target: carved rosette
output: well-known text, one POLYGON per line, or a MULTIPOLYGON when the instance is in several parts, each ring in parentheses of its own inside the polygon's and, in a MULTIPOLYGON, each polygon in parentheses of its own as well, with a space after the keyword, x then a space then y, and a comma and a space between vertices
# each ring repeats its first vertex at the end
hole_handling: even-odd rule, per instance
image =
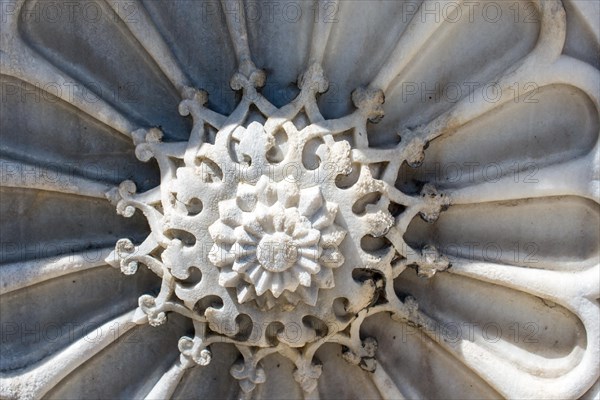
POLYGON ((276 304, 281 304, 286 308, 291 309, 300 301, 312 306, 316 304, 319 289, 327 289, 334 286, 333 268, 339 267, 344 261, 338 247, 347 233, 333 222, 337 213, 337 204, 325 201, 318 186, 300 190, 293 177, 272 184, 264 174, 255 185, 239 184, 236 198, 219 202, 219 219, 208 228, 215 243, 209 256, 210 261, 220 269, 219 284, 224 287, 236 287, 238 303, 255 300, 260 307, 270 309, 276 304))
MULTIPOLYGON (((488 223, 478 207, 493 215, 504 207, 529 207, 537 217, 551 209, 550 227, 581 227, 598 217, 598 125, 600 105, 598 69, 565 53, 567 17, 587 20, 576 13, 580 6, 558 0, 533 0, 530 5, 540 27, 534 41, 523 40, 480 71, 456 75, 442 68, 453 79, 487 76, 500 95, 494 102, 471 91, 444 105, 429 97, 418 104, 405 101, 403 86, 432 54, 441 26, 459 28, 462 24, 426 17, 441 3, 425 0, 393 39, 367 42, 378 50, 372 60, 363 59, 365 74, 334 76, 342 82, 369 82, 346 93, 340 107, 321 111, 319 96, 331 89, 322 67, 339 72, 325 53, 349 33, 315 18, 309 53, 303 60, 292 100, 281 106, 272 104, 263 88, 272 75, 268 61, 259 70, 251 55, 245 17, 235 12, 238 1, 222 0, 223 16, 237 68, 229 83, 239 100, 227 116, 208 107, 208 94, 179 67, 179 61, 147 12, 161 2, 139 2, 140 24, 127 22, 118 1, 106 2, 135 40, 176 89, 179 114, 194 121, 189 136, 171 127, 127 117, 109 101, 89 102, 57 92, 61 100, 132 140, 138 160, 158 164, 161 182, 154 188, 140 192, 127 175, 95 182, 80 171, 65 185, 38 179, 5 177, 9 188, 41 190, 111 202, 121 216, 131 218, 142 213, 151 231, 141 240, 125 233, 111 237, 98 262, 85 259, 85 251, 71 259, 23 260, 2 266, 1 295, 75 272, 109 264, 126 275, 119 283, 134 281, 149 270, 161 287, 136 291, 131 311, 99 327, 112 334, 94 342, 82 337, 61 350, 31 353, 32 364, 12 364, 0 373, 0 398, 49 398, 62 380, 128 331, 132 323, 159 335, 185 321, 187 332, 173 330, 172 351, 180 356, 145 395, 149 398, 170 398, 190 368, 206 371, 225 360, 222 348, 233 349, 234 358, 214 370, 227 370, 239 384, 241 398, 262 397, 266 381, 286 369, 306 398, 318 397, 330 368, 354 368, 361 380, 365 375, 383 398, 426 397, 438 391, 413 390, 423 370, 438 388, 475 387, 490 397, 525 398, 574 398, 598 395, 600 325, 598 321, 598 245, 583 234, 571 254, 551 232, 541 232, 510 219, 488 223), (556 154, 536 156, 535 185, 520 185, 521 165, 491 181, 454 181, 437 170, 428 178, 430 163, 466 153, 480 161, 505 152, 505 168, 517 146, 485 153, 486 142, 472 132, 500 136, 507 115, 527 127, 527 135, 542 126, 562 148, 556 154), (495 230, 510 237, 520 228, 547 247, 545 258, 535 265, 511 256, 490 261, 486 255, 464 257, 460 251, 469 229, 478 239, 495 230), (544 329, 539 343, 523 340, 523 326, 509 325, 510 318, 520 322, 534 320, 544 329), (490 311, 506 331, 493 343, 484 324, 490 311), (547 101, 555 90, 559 99, 520 112, 538 88, 547 101), (581 117, 582 125, 575 130, 576 118, 552 120, 556 104, 581 117), (466 324, 469 331, 452 337, 446 328, 466 324), (560 129, 549 128, 549 121, 560 121, 560 129), (463 134, 469 143, 452 141, 463 134), (415 368, 422 359, 427 368, 415 368), (456 376, 465 381, 454 386, 456 376)), ((24 1, 10 0, 3 15, 2 74, 40 87, 40 81, 72 82, 55 58, 44 59, 20 35, 24 1)), ((465 55, 481 51, 465 44, 463 36, 445 33, 465 55)), ((32 161, 37 156, 8 152, 8 157, 32 161)), ((63 69, 77 72, 80 65, 71 61, 63 69)), ((539 134, 533 147, 547 151, 539 134)), ((320 9, 339 3, 318 0, 320 9)), ((465 16, 473 10, 457 1, 465 16)))
MULTIPOLYGON (((295 376, 308 393, 314 389, 321 368, 312 355, 321 343, 346 337, 345 330, 356 331, 370 306, 378 302, 398 311, 405 307, 393 293, 392 277, 408 265, 418 265, 420 275, 430 277, 450 264, 431 247, 411 250, 392 228, 418 213, 429 222, 435 221, 449 200, 428 184, 418 196, 407 196, 377 176, 385 175, 366 160, 359 133, 367 120, 378 121, 382 116, 383 94, 378 90, 358 88, 352 97, 357 109, 351 116, 325 122, 314 106, 316 91, 328 88, 320 66, 315 63, 298 79, 301 91, 295 101, 277 110, 256 91, 258 70, 246 75, 239 73, 232 79, 232 88, 243 88, 244 99, 230 118, 218 117, 204 107, 207 98, 204 92, 186 88, 179 112, 194 117, 194 128, 188 143, 162 143, 160 130, 135 131, 136 153, 141 160, 157 159, 163 174, 159 189, 137 195, 133 184, 125 181, 117 192, 111 193, 120 214, 131 217, 133 208, 143 210, 153 234, 137 248, 127 240, 120 241, 108 261, 128 275, 135 272, 139 262, 145 263, 164 280, 159 296, 141 296, 139 316, 155 326, 166 322, 166 311, 177 311, 195 320, 196 336, 184 340, 189 357, 207 362, 208 353, 198 359, 214 340, 226 340, 246 351, 246 363, 231 369, 244 391, 251 392, 265 377, 253 348, 270 348, 294 358, 297 368, 295 376), (412 210, 396 218, 389 212, 392 200, 412 210), (395 247, 365 245, 388 235, 395 240, 395 247), (264 124, 252 120, 249 105, 254 104, 265 119, 264 124), (211 140, 206 127, 213 126, 218 132, 211 140), (352 131, 351 138, 338 136, 352 131)), ((348 354, 354 354, 363 368, 374 370, 373 354, 360 343, 357 349, 348 342, 348 354)))

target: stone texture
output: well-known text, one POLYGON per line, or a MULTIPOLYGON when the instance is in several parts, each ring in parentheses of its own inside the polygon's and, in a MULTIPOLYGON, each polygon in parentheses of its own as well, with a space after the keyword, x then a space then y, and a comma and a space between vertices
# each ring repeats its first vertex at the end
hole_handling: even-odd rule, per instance
POLYGON ((1 4, 2 146, 2 258, 0 266, 2 341, 0 392, 1 398, 375 398, 598 398, 600 369, 599 184, 600 75, 599 4, 585 1, 538 0, 530 2, 357 1, 267 2, 107 1, 72 3, 12 0, 1 4))

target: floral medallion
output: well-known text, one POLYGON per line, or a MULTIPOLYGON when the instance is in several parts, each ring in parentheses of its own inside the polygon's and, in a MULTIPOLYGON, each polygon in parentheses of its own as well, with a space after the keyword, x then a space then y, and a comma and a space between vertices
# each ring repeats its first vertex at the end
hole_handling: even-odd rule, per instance
MULTIPOLYGON (((127 274, 135 273, 139 263, 146 264, 164 281, 158 297, 141 296, 139 320, 147 319, 153 326, 166 322, 166 311, 179 312, 195 321, 196 337, 182 339, 192 350, 181 357, 206 363, 210 343, 224 340, 249 350, 248 361, 255 369, 261 358, 251 353, 257 348, 272 349, 288 356, 296 353, 297 377, 309 392, 316 383, 316 364, 312 354, 321 344, 341 338, 352 341, 353 323, 360 324, 369 308, 379 301, 399 310, 406 309, 396 296, 385 300, 393 291, 390 278, 410 264, 418 266, 421 275, 430 277, 450 264, 432 248, 415 251, 402 242, 398 221, 419 213, 429 222, 435 221, 449 200, 429 184, 418 197, 404 194, 383 179, 386 171, 365 164, 361 135, 367 120, 380 120, 383 95, 377 90, 359 89, 352 95, 357 109, 353 115, 335 120, 324 120, 315 105, 315 94, 329 87, 319 64, 314 64, 298 79, 301 92, 292 103, 277 110, 255 90, 264 82, 264 74, 253 67, 246 76, 239 72, 232 80, 232 87, 243 89, 244 97, 238 108, 228 119, 203 108, 207 98, 204 92, 186 88, 179 112, 193 115, 195 125, 188 143, 162 143, 160 130, 136 131, 137 155, 145 161, 155 157, 162 171, 161 187, 136 195, 133 182, 125 182, 110 195, 122 215, 131 216, 136 207, 147 217, 153 232, 139 247, 124 239, 107 261, 127 274), (257 107, 265 122, 248 121, 250 105, 257 107), (391 214, 393 203, 412 209, 398 218, 391 214), (388 234, 398 249, 377 243, 388 234), (215 137, 210 141, 206 126, 214 126, 215 137)), ((357 363, 373 354, 360 343, 358 349, 349 341, 347 354, 357 363)), ((417 138, 404 155, 415 164, 422 158, 422 142, 417 138)), ((248 377, 232 370, 233 375, 259 384, 259 377, 248 377)), ((243 384, 242 389, 251 391, 255 385, 243 384)), ((374 368, 370 362, 363 367, 374 368)))
MULTIPOLYGON (((92 341, 80 331, 21 354, 12 330, 2 331, 4 357, 0 371, 0 398, 65 398, 73 386, 67 375, 89 371, 106 373, 112 386, 122 366, 101 351, 117 345, 138 363, 122 379, 144 372, 143 384, 130 397, 169 398, 186 385, 225 396, 231 379, 240 398, 267 397, 270 382, 295 391, 290 397, 318 398, 329 387, 341 398, 346 386, 372 388, 352 396, 396 398, 446 397, 571 398, 599 395, 598 236, 589 229, 590 221, 598 221, 599 171, 600 75, 595 67, 568 54, 581 51, 572 38, 585 36, 592 25, 573 2, 554 0, 523 2, 485 2, 483 20, 487 22, 494 7, 516 18, 536 16, 535 24, 490 25, 485 32, 504 32, 508 39, 494 47, 493 58, 457 31, 466 27, 483 30, 469 19, 478 5, 463 1, 383 2, 374 8, 369 2, 314 1, 314 21, 290 24, 262 46, 252 41, 271 28, 245 12, 253 2, 102 2, 116 27, 99 31, 125 33, 155 71, 144 81, 154 83, 160 73, 169 81, 150 112, 150 97, 121 109, 101 95, 92 103, 66 72, 78 75, 89 60, 62 62, 46 41, 46 30, 31 39, 27 5, 42 2, 11 0, 2 5, 0 43, 4 101, 11 102, 12 79, 31 85, 78 115, 86 114, 127 142, 136 170, 91 180, 76 164, 72 178, 62 183, 65 165, 48 163, 62 149, 32 151, 10 135, 0 151, 10 162, 2 165, 3 223, 19 240, 63 234, 72 219, 77 229, 94 231, 103 240, 98 259, 86 259, 93 246, 80 238, 67 250, 39 260, 28 252, 21 259, 3 242, 0 288, 9 329, 29 315, 68 319, 99 301, 83 290, 71 301, 79 276, 101 276, 84 287, 97 292, 105 311, 81 312, 101 332, 92 341), (223 72, 211 58, 182 62, 189 54, 178 46, 194 35, 177 31, 188 11, 201 4, 204 19, 195 18, 185 29, 206 28, 209 33, 194 45, 229 49, 233 68, 223 72), (82 199, 103 203, 112 220, 105 231, 68 208, 82 199), (231 108, 224 107, 223 95, 190 72, 205 60, 210 75, 225 75, 231 108), (294 38, 294 50, 271 65, 276 46, 291 46, 281 38, 294 38), (335 26, 324 14, 333 7, 354 24, 335 26), (157 165, 160 180, 140 179, 134 173, 157 165), (456 86, 470 88, 452 101, 436 101, 456 86), (46 305, 46 292, 64 296, 63 307, 46 305), (585 21, 569 40, 567 18, 585 21), (284 95, 269 93, 269 83, 285 80, 284 95), (493 79, 479 92, 468 79, 493 79), (132 341, 130 337, 141 330, 156 341, 132 341), (176 35, 165 27, 173 11, 177 16, 176 35), (150 115, 145 123, 130 110, 138 106, 150 115), (11 223, 16 219, 35 222, 29 231, 11 223), (142 236, 117 227, 143 226, 142 236), (53 213, 41 207, 58 194, 53 213), (28 200, 27 190, 51 193, 28 200), (430 72, 437 79, 435 90, 428 88, 430 72), (60 86, 77 88, 73 94, 53 89, 60 86), (363 24, 363 20, 388 21, 388 25, 363 24), (520 235, 532 236, 523 249, 520 235), (139 21, 129 20, 132 4, 139 21), (38 219, 52 227, 37 230, 38 219), (120 306, 132 307, 115 319, 120 306), (371 31, 386 33, 367 41, 371 31), (36 164, 36 174, 29 174, 28 163, 36 164), (514 164, 520 157, 537 163, 514 164), (165 109, 177 114, 163 120, 165 109), (510 255, 500 246, 510 241, 510 255), (529 102, 538 95, 546 102, 529 102)), ((27 102, 30 90, 15 107, 19 115, 32 108, 37 115, 14 126, 45 132, 36 141, 47 143, 47 123, 35 125, 38 117, 61 119, 45 108, 27 102)), ((92 137, 92 124, 79 143, 107 157, 122 148, 92 137)), ((72 156, 85 152, 68 140, 56 144, 72 156)), ((86 131, 79 119, 60 123, 86 131)), ((96 377, 92 374, 76 391, 81 394, 96 377)), ((295 6, 306 13, 308 2, 291 2, 295 6)), ((1 118, 11 127, 11 111, 1 118)))

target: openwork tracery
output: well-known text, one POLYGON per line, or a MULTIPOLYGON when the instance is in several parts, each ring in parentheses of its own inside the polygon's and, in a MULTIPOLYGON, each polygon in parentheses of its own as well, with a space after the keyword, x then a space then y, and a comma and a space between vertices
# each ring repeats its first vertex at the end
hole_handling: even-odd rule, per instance
MULTIPOLYGON (((222 116, 206 108, 207 93, 187 86, 182 87, 181 115, 191 115, 195 123, 188 143, 162 143, 159 129, 139 130, 133 133, 138 158, 145 161, 155 157, 161 169, 161 187, 136 195, 133 183, 125 182, 110 195, 123 215, 131 215, 136 207, 145 213, 153 232, 139 247, 122 240, 109 261, 127 273, 134 273, 139 263, 146 265, 162 278, 162 288, 157 297, 142 295, 137 320, 155 325, 164 323, 170 310, 193 319, 196 335, 180 339, 180 370, 196 364, 205 365, 211 361, 210 344, 219 341, 235 344, 243 357, 230 370, 247 396, 267 378, 260 360, 276 351, 296 364, 294 376, 308 395, 314 391, 322 369, 314 354, 323 343, 334 342, 343 345, 343 359, 366 370, 382 374, 375 360, 376 338, 360 338, 360 325, 367 316, 383 312, 426 328, 435 323, 418 311, 418 304, 411 296, 401 299, 394 292, 393 281, 408 265, 416 268, 419 275, 428 279, 451 266, 433 245, 416 249, 408 246, 403 237, 410 221, 418 215, 432 224, 450 203, 449 197, 427 183, 417 195, 405 194, 394 186, 401 165, 419 166, 428 142, 494 107, 484 102, 462 102, 427 125, 399 131, 401 142, 389 149, 369 148, 367 126, 383 118, 384 91, 407 62, 401 41, 371 85, 355 89, 351 97, 356 111, 342 118, 326 120, 318 109, 316 97, 329 88, 321 64, 328 27, 316 25, 309 64, 298 80, 299 93, 293 101, 278 110, 258 90, 265 84, 266 74, 255 66, 251 59, 244 20, 228 16, 227 21, 240 67, 229 83, 234 90, 242 91, 242 99, 230 117, 222 116)), ((543 19, 539 41, 534 51, 497 84, 502 87, 524 78, 558 58, 564 37, 564 16, 558 3, 550 1, 537 4, 543 19)), ((418 49, 419 38, 406 37, 418 49)))
MULTIPOLYGON (((127 274, 135 273, 140 263, 148 266, 164 280, 158 297, 141 296, 139 314, 153 325, 165 323, 167 311, 179 312, 195 320, 196 336, 181 339, 182 360, 205 364, 210 360, 210 344, 216 341, 230 342, 243 349, 244 363, 231 369, 246 393, 266 378, 260 368, 260 358, 276 350, 296 363, 296 378, 308 392, 313 390, 321 370, 313 352, 327 341, 343 342, 347 348, 345 358, 366 368, 374 368, 374 364, 361 362, 362 357, 373 358, 373 345, 364 344, 355 334, 366 312, 392 310, 399 315, 408 312, 391 287, 394 278, 408 263, 417 266, 424 277, 448 268, 448 263, 433 248, 411 249, 402 239, 403 229, 417 213, 432 223, 449 201, 428 184, 418 196, 406 195, 381 178, 387 166, 368 162, 369 150, 364 139, 367 121, 382 118, 383 92, 359 87, 352 96, 357 110, 347 117, 325 121, 316 105, 316 95, 329 87, 319 63, 314 63, 298 78, 300 93, 290 104, 277 110, 256 89, 265 83, 264 73, 253 67, 232 77, 231 87, 244 91, 242 101, 228 119, 205 109, 206 93, 186 87, 179 112, 194 117, 194 127, 188 143, 162 143, 159 129, 135 131, 136 153, 143 162, 155 157, 161 169, 161 187, 138 195, 132 182, 124 182, 111 197, 116 199, 119 212, 129 217, 137 207, 146 215, 153 233, 138 247, 123 239, 109 260, 127 274), (400 215, 392 215, 393 203, 407 208, 400 215), (217 132, 212 143, 208 134, 211 128, 217 132), (264 122, 250 121, 264 115, 264 122), (252 115, 251 106, 259 111, 252 115)), ((417 163, 422 153, 422 141, 416 137, 406 147, 405 158, 417 163)))

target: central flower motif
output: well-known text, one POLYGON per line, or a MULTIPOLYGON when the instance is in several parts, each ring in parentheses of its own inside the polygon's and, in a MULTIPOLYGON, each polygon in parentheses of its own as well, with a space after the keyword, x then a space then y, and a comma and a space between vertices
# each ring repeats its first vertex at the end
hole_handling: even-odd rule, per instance
POLYGON ((298 259, 298 249, 290 236, 284 233, 278 232, 272 234, 266 234, 261 240, 257 249, 257 258, 262 267, 268 271, 273 272, 282 272, 290 268, 298 259))
POLYGON ((269 309, 279 303, 285 308, 291 308, 301 300, 310 305, 316 305, 318 290, 333 287, 334 283, 332 268, 338 267, 344 262, 338 247, 347 233, 333 222, 338 209, 336 204, 325 201, 318 186, 300 189, 297 183, 290 178, 277 182, 272 182, 264 174, 255 184, 240 184, 235 198, 219 202, 219 219, 208 228, 215 243, 209 256, 210 261, 220 269, 219 284, 224 287, 236 288, 238 301, 242 303, 255 300, 260 307, 269 309))

